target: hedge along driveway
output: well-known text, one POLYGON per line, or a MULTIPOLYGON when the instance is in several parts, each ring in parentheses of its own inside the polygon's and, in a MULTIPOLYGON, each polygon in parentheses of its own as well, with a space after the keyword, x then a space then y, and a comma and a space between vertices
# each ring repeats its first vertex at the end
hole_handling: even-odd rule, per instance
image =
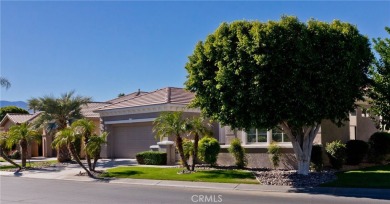
POLYGON ((255 177, 251 172, 239 170, 199 170, 195 173, 185 174, 177 174, 183 169, 179 168, 170 168, 148 167, 118 167, 116 168, 109 169, 101 176, 105 177, 128 178, 139 179, 168 180, 186 181, 203 182, 231 183, 259 184, 255 177))

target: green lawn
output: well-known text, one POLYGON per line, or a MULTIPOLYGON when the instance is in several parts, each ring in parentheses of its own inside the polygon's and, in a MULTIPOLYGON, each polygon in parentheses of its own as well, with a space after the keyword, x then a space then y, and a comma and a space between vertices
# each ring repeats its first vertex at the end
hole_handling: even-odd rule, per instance
POLYGON ((345 187, 368 188, 390 188, 390 164, 386 165, 364 168, 364 169, 348 171, 344 172, 337 173, 337 180, 329 183, 323 184, 320 186, 327 187, 345 187))
POLYGON ((1 156, 0 158, 0 162, 5 162, 5 161, 1 156))
MULTIPOLYGON (((50 165, 58 163, 58 161, 56 160, 53 160, 49 161, 35 162, 31 162, 31 163, 27 161, 26 166, 28 168, 40 167, 45 166, 50 166, 50 165)), ((0 170, 6 170, 15 169, 17 168, 13 165, 1 165, 0 168, 0 170)), ((17 163, 20 165, 21 165, 21 163, 17 163)))
POLYGON ((251 172, 236 170, 199 170, 195 173, 187 174, 177 174, 182 169, 176 168, 169 168, 147 167, 119 167, 110 169, 104 174, 101 176, 108 177, 124 178, 143 179, 166 180, 188 181, 203 182, 232 183, 258 184, 259 183, 251 172))

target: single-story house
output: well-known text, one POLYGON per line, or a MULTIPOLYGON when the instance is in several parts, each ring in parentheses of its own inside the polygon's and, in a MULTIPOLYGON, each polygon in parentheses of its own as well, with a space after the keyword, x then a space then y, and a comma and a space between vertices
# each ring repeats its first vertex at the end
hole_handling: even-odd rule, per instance
MULTIPOLYGON (((38 112, 37 113, 31 114, 7 113, 4 117, 0 122, 0 132, 7 132, 10 128, 11 126, 15 125, 19 125, 23 123, 30 123, 37 119, 39 117, 38 116, 42 113, 38 112)), ((42 156, 42 142, 38 143, 37 142, 33 142, 28 146, 28 150, 27 154, 28 158, 33 157, 42 156)))
MULTIPOLYGON (((156 144, 159 140, 156 140, 152 129, 154 120, 161 112, 172 111, 183 111, 183 116, 199 115, 201 110, 197 109, 186 108, 195 95, 181 88, 168 87, 151 92, 135 92, 128 95, 111 100, 108 104, 97 109, 93 112, 100 114, 101 129, 110 133, 107 139, 107 143, 103 148, 101 156, 107 158, 135 158, 135 154, 139 152, 149 150, 151 146, 156 144)), ((270 130, 260 129, 253 129, 245 131, 233 130, 229 127, 215 123, 212 129, 214 137, 219 140, 221 147, 221 152, 217 163, 221 165, 232 165, 234 162, 233 158, 228 152, 228 148, 230 143, 233 138, 238 138, 242 141, 242 145, 246 150, 250 167, 271 167, 267 151, 267 147, 272 141, 276 141, 282 148, 283 157, 281 163, 281 168, 295 168, 295 157, 292 146, 287 136, 281 131, 277 129, 270 130)), ((377 129, 372 121, 361 108, 357 108, 355 112, 350 113, 349 118, 342 127, 338 127, 326 119, 321 123, 321 128, 315 140, 316 143, 325 145, 328 142, 338 139, 345 142, 351 139, 367 140, 377 129)))

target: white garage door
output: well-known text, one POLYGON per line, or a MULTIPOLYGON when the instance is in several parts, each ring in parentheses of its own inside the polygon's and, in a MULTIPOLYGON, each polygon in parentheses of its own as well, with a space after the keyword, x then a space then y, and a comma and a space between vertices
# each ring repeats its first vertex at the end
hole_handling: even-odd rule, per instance
POLYGON ((123 126, 118 126, 114 127, 114 134, 113 139, 114 147, 114 158, 135 158, 135 156, 138 152, 150 150, 150 146, 157 143, 153 136, 152 129, 152 123, 140 123, 138 124, 134 124, 123 126))

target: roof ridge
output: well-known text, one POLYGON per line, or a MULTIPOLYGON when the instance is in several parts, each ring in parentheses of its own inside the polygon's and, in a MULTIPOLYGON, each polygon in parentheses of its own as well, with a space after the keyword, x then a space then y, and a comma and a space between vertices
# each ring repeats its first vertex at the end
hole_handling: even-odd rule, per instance
POLYGON ((97 110, 113 105, 114 105, 127 101, 135 99, 141 97, 154 93, 161 90, 166 89, 164 88, 160 89, 158 89, 154 91, 150 92, 146 92, 145 94, 140 94, 135 96, 135 97, 128 99, 127 99, 117 102, 109 104, 106 105, 100 108, 96 109, 97 110))

